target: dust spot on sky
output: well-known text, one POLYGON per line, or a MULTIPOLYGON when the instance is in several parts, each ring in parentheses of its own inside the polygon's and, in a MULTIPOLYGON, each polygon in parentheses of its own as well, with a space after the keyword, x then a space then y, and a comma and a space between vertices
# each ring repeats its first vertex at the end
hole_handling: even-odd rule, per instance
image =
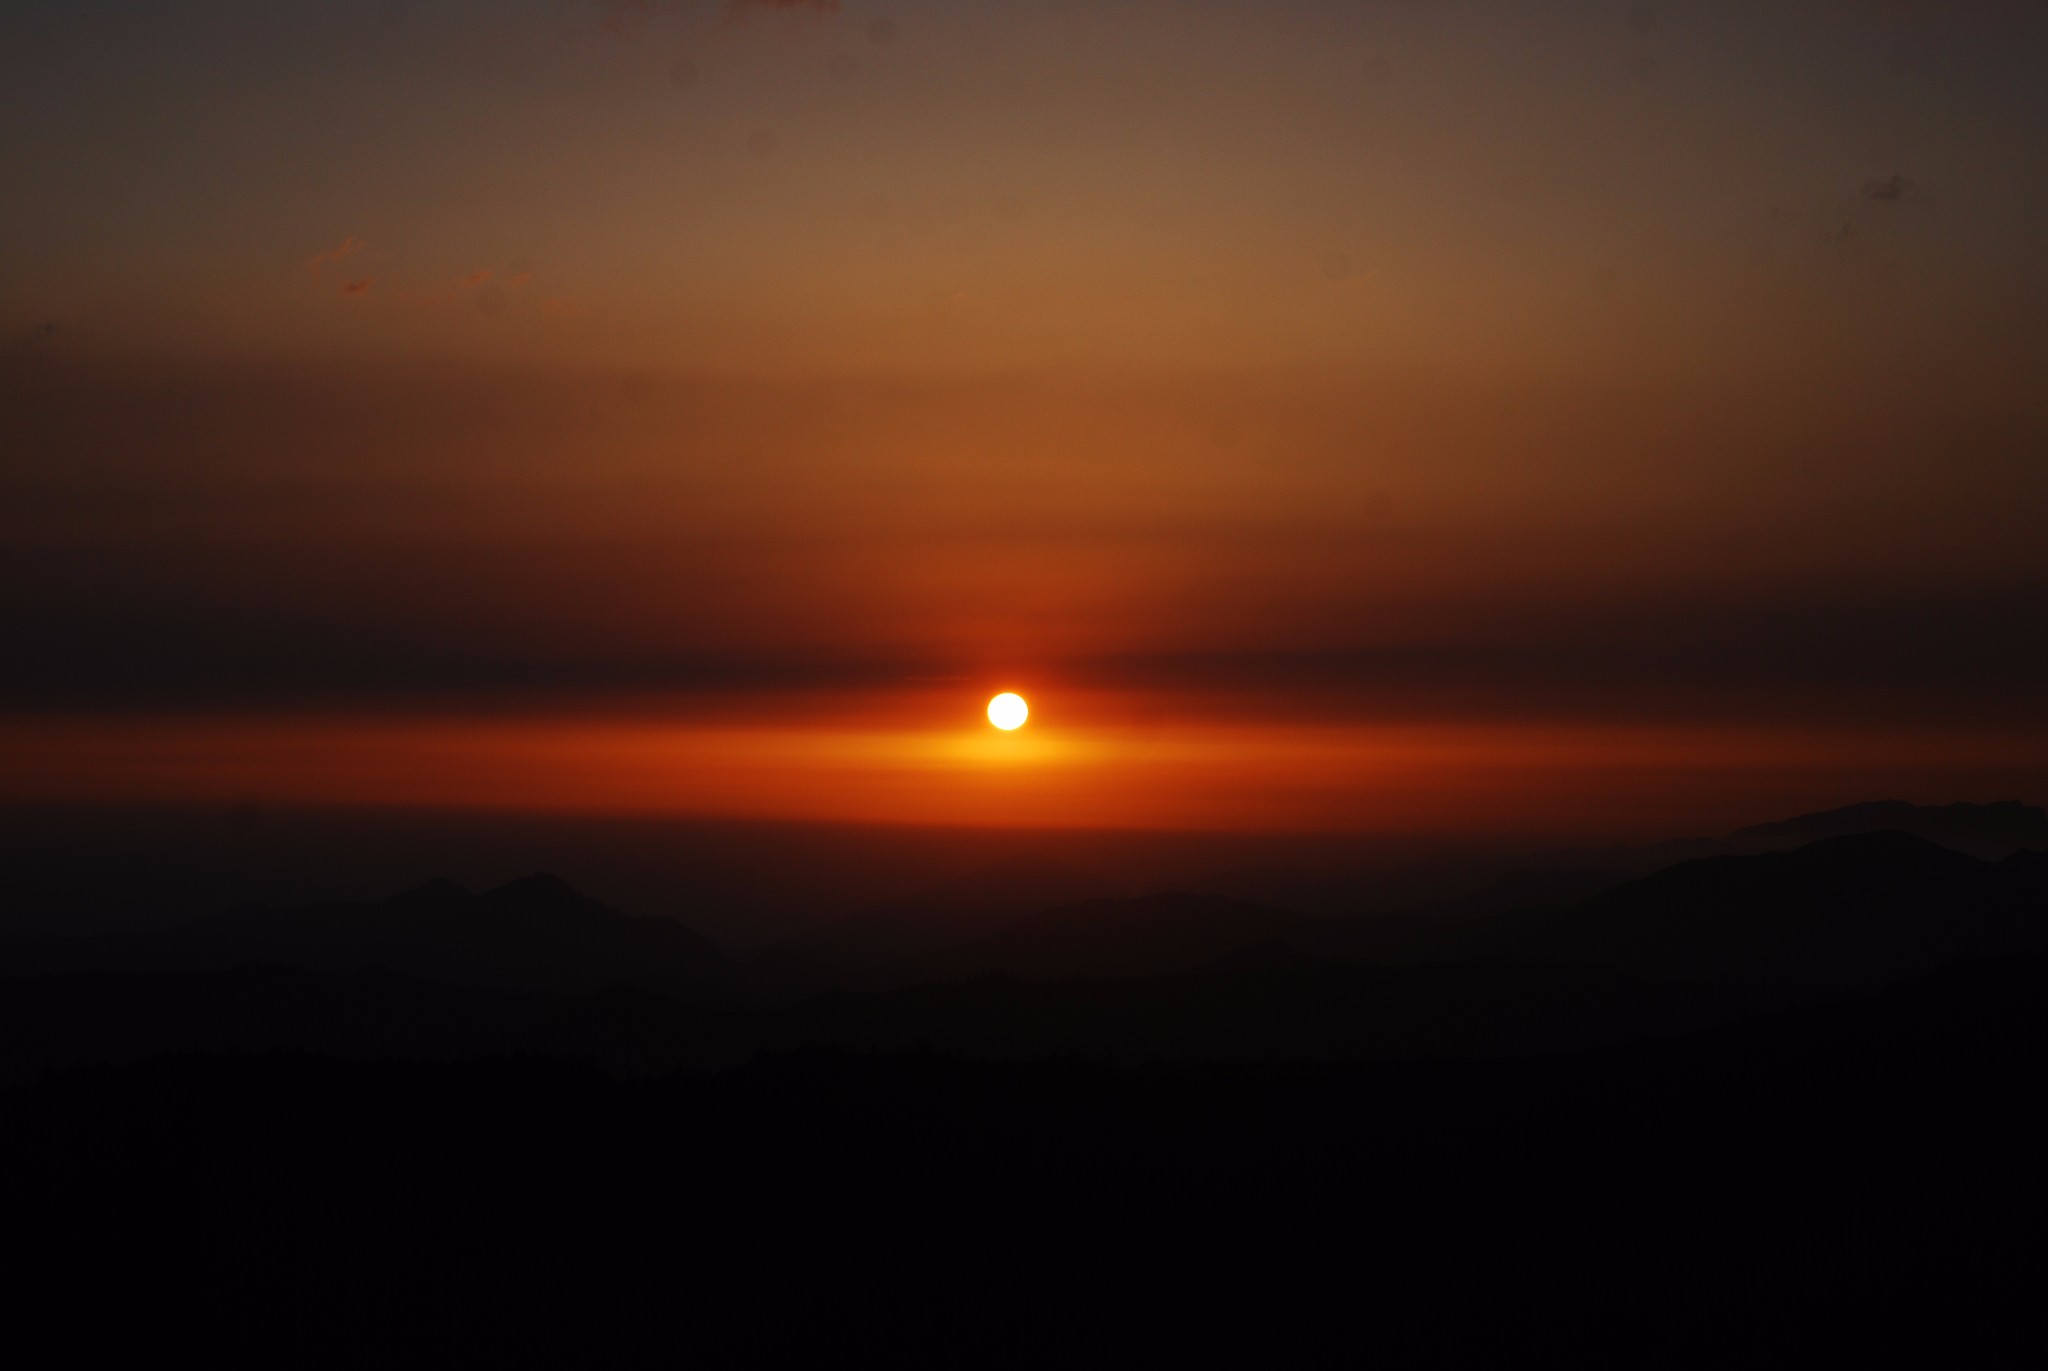
POLYGON ((1319 264, 1322 275, 1328 280, 1338 283, 1363 281, 1373 274, 1361 266, 1351 254, 1340 250, 1331 250, 1322 255, 1319 264))
POLYGON ((731 0, 727 13, 730 20, 738 20, 749 10, 762 10, 791 12, 808 11, 823 15, 833 15, 839 11, 839 0, 731 0))

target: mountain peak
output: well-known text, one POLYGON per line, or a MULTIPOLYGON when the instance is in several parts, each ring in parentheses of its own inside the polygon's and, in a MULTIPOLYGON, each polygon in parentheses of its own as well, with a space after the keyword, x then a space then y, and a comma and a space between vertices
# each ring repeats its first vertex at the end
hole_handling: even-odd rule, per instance
POLYGON ((405 905, 438 903, 467 898, 470 893, 464 886, 448 878, 436 876, 418 885, 388 896, 383 902, 387 905, 405 905))
POLYGON ((483 898, 499 902, 515 901, 522 903, 562 903, 582 901, 585 897, 565 880, 550 873, 536 872, 515 879, 486 893, 483 898))
POLYGON ((1994 860, 2027 848, 2048 848, 2048 811, 2013 799, 1981 804, 1918 805, 1896 799, 1856 804, 1745 828, 1730 835, 1725 844, 1735 851, 1753 851, 1793 848, 1817 841, 1883 830, 1901 832, 1981 858, 1994 860))

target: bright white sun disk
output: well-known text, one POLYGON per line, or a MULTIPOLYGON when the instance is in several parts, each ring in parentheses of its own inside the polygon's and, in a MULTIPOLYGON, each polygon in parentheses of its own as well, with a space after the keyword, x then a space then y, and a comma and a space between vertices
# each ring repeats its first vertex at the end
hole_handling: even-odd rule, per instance
POLYGON ((995 697, 988 703, 987 714, 990 722, 999 729, 1009 731, 1017 729, 1027 721, 1029 710, 1026 702, 1020 695, 1006 692, 995 697))

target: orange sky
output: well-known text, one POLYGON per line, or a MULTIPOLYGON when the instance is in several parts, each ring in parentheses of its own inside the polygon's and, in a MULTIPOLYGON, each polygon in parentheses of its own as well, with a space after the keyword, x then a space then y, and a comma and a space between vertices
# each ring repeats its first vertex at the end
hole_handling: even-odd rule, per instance
POLYGON ((1113 723, 1061 713, 1062 697, 1041 697, 1033 722, 1014 735, 996 732, 978 718, 978 695, 927 696, 914 724, 874 717, 775 725, 673 718, 365 719, 360 717, 41 719, 0 726, 9 763, 0 801, 322 806, 1061 829, 1086 828, 1509 835, 1554 841, 1640 839, 1732 827, 1753 815, 1828 807, 1881 783, 1941 796, 1986 785, 2015 793, 2048 770, 2048 730, 1895 733, 1870 729, 1496 724, 1113 723))
POLYGON ((1155 826, 1626 825, 1646 814, 1866 797, 1987 798, 2040 781, 2034 730, 2048 622, 2047 277, 2038 254, 2048 18, 2014 4, 1114 4, 419 3, 338 7, 29 3, 0 18, 0 174, 27 193, 0 223, 0 707, 10 795, 284 793, 301 800, 562 805, 816 817, 1155 826), (954 711, 1008 681, 1044 697, 1022 769, 955 738, 954 711))

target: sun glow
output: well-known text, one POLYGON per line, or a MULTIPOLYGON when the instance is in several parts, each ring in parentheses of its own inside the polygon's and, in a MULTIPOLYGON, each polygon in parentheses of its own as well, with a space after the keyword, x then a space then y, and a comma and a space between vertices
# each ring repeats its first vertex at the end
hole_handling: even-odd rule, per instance
POLYGON ((1022 697, 1014 693, 1005 692, 994 697, 987 706, 988 719, 996 728, 1006 731, 1012 731, 1022 726, 1027 720, 1029 713, 1028 705, 1022 697))

